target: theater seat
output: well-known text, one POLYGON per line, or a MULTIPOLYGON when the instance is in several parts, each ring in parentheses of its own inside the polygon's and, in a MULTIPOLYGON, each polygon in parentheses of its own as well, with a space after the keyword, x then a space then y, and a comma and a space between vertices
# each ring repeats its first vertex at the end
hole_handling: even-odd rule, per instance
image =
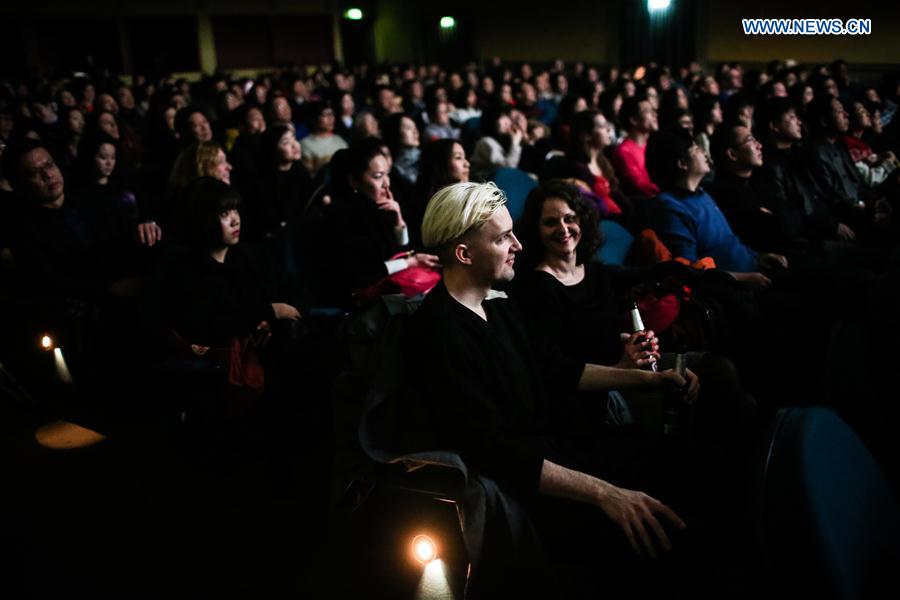
POLYGON ((838 598, 844 599, 893 597, 900 588, 900 507, 881 470, 855 433, 833 412, 824 408, 784 408, 778 412, 770 428, 759 488, 759 520, 762 545, 776 585, 780 588, 776 597, 838 598))
POLYGON ((600 228, 605 241, 601 247, 597 250, 595 258, 606 264, 617 265, 623 265, 630 251, 635 238, 623 227, 614 221, 606 220, 600 221, 600 228))
POLYGON ((497 169, 493 176, 493 180, 500 189, 504 191, 507 197, 507 207, 513 220, 517 220, 521 215, 524 208, 525 201, 528 195, 538 184, 536 180, 523 171, 516 168, 502 167, 497 169))

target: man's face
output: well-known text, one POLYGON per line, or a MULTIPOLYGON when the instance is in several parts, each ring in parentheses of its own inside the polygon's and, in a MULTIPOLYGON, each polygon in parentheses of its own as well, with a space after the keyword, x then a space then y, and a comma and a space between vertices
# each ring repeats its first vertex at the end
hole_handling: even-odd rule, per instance
POLYGON ((478 230, 469 234, 466 244, 468 255, 471 260, 471 266, 478 281, 490 284, 503 281, 511 281, 515 275, 514 266, 516 252, 522 251, 522 246, 512 231, 513 222, 507 209, 503 207, 494 213, 491 219, 478 230))
POLYGON ((846 133, 849 127, 849 117, 840 101, 835 98, 831 102, 830 120, 834 130, 840 134, 846 133))
POLYGON ((645 100, 639 103, 639 114, 637 118, 637 130, 644 132, 653 132, 658 130, 658 125, 657 112, 652 106, 650 102, 645 100))
POLYGON ((118 105, 125 110, 131 110, 135 108, 135 100, 132 91, 127 87, 120 87, 117 92, 118 105))
POLYGON ((734 127, 734 143, 729 151, 737 167, 745 168, 754 168, 762 166, 763 162, 762 153, 762 146, 754 137, 749 129, 745 127, 734 127))
POLYGON ((36 200, 41 204, 50 204, 62 200, 64 193, 64 182, 62 174, 49 152, 41 147, 27 153, 20 159, 21 179, 19 184, 21 193, 36 200))
POLYGON ((705 153, 701 147, 695 143, 690 147, 686 164, 679 160, 679 164, 689 177, 703 177, 711 170, 705 153))
POLYGON ((529 83, 523 83, 520 88, 520 99, 525 106, 530 106, 536 103, 537 99, 536 91, 534 87, 529 83))
POLYGON ((798 141, 802 139, 802 129, 800 120, 795 110, 792 109, 783 114, 777 126, 777 131, 780 137, 793 142, 798 141))
POLYGON ((385 112, 390 113, 394 111, 395 105, 395 100, 394 102, 395 95, 393 91, 389 89, 383 89, 379 91, 378 98, 378 102, 381 109, 385 112))

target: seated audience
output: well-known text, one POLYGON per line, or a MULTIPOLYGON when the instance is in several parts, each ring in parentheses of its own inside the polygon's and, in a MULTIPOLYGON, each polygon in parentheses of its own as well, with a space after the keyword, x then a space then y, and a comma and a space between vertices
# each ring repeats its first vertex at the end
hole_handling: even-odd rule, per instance
POLYGON ((346 172, 333 174, 344 179, 326 208, 323 247, 331 248, 330 256, 322 257, 328 266, 321 265, 329 279, 327 297, 322 299, 327 304, 342 306, 348 305, 354 292, 370 286, 387 276, 411 267, 436 267, 439 263, 434 255, 404 251, 410 245, 409 230, 400 205, 394 198, 387 161, 382 153, 380 140, 367 139, 352 146, 346 158, 346 172))
POLYGON ((496 170, 501 167, 518 167, 522 152, 522 143, 525 131, 515 126, 510 116, 510 110, 495 109, 484 113, 481 118, 481 127, 484 134, 477 142, 473 151, 471 159, 473 178, 477 180, 485 180, 491 177, 496 170))
POLYGON ((767 287, 772 281, 760 271, 770 271, 787 268, 787 261, 782 255, 768 253, 758 253, 744 244, 734 233, 725 217, 712 198, 698 185, 709 170, 708 162, 702 150, 693 140, 689 132, 679 127, 668 131, 659 132, 650 138, 647 150, 647 165, 652 177, 663 188, 652 211, 651 221, 654 231, 675 257, 681 257, 692 263, 704 257, 712 258, 718 268, 727 271, 737 280, 757 288, 767 287))
POLYGON ((201 177, 189 186, 183 207, 179 214, 181 238, 184 248, 182 255, 173 260, 169 274, 163 285, 164 310, 167 322, 186 343, 217 347, 228 347, 234 338, 266 334, 281 320, 298 320, 301 312, 284 296, 270 265, 254 256, 250 250, 239 245, 241 231, 240 198, 235 191, 222 181, 209 177, 201 177))
POLYGON ((619 122, 626 132, 626 138, 613 150, 612 163, 616 170, 623 192, 630 197, 646 199, 656 196, 659 190, 648 174, 645 162, 646 145, 650 134, 658 129, 658 125, 656 112, 649 101, 631 97, 624 101, 619 113, 619 122))
POLYGON ((300 143, 302 151, 302 162, 307 171, 314 176, 323 167, 328 163, 335 152, 347 147, 347 142, 340 136, 335 134, 335 113, 329 102, 316 102, 308 109, 311 125, 311 133, 303 138, 300 143))

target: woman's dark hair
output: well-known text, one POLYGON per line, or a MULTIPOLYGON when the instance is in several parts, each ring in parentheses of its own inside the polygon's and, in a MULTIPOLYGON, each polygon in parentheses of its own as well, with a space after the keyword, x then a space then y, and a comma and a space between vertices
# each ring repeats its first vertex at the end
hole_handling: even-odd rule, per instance
POLYGON ((384 118, 380 124, 383 142, 390 149, 393 156, 398 156, 403 147, 401 129, 403 118, 413 119, 404 113, 396 113, 384 118))
MULTIPOLYGON (((664 91, 660 95, 658 111, 661 119, 665 115, 669 115, 673 114, 680 109, 679 102, 680 97, 678 88, 674 86, 669 89, 664 91)), ((690 108, 690 96, 684 93, 688 100, 688 111, 690 108)))
POLYGON ((619 124, 622 129, 629 132, 634 126, 631 122, 631 118, 638 119, 640 114, 640 102, 646 101, 646 98, 636 95, 624 99, 621 106, 618 117, 619 124))
POLYGON ((504 115, 508 117, 511 110, 507 107, 494 106, 484 111, 480 120, 483 135, 495 139, 501 146, 505 152, 508 152, 512 145, 512 138, 510 134, 501 134, 499 131, 499 120, 504 115))
POLYGON ((546 250, 541 241, 539 232, 540 220, 544 204, 548 199, 555 198, 562 199, 578 215, 581 232, 581 238, 576 249, 576 264, 582 264, 590 261, 603 241, 599 226, 598 210, 586 200, 576 186, 563 180, 555 179, 541 184, 530 192, 525 202, 523 213, 516 223, 514 230, 523 247, 520 261, 526 270, 534 269, 544 257, 546 250))
POLYGON ((222 236, 219 215, 233 209, 240 209, 241 197, 235 189, 221 181, 212 177, 205 176, 197 179, 191 183, 187 190, 178 230, 182 241, 186 246, 203 251, 222 245, 222 236))
POLYGON ((569 156, 573 159, 580 162, 587 163, 590 159, 588 149, 588 145, 593 134, 594 121, 599 112, 594 110, 587 110, 574 115, 571 124, 569 156))
POLYGON ((423 147, 420 159, 419 174, 416 183, 416 198, 427 202, 436 191, 455 182, 450 180, 450 162, 455 144, 461 145, 459 141, 451 139, 440 139, 428 143, 423 147))
POLYGON ((695 127, 699 129, 704 127, 712 122, 712 114, 715 107, 719 102, 719 98, 711 94, 703 94, 695 99, 693 106, 693 113, 695 121, 695 127))
POLYGON ((464 108, 468 107, 468 97, 472 89, 467 83, 451 93, 449 99, 455 107, 464 108))
POLYGON ((263 171, 268 171, 277 167, 278 153, 278 144, 285 133, 292 132, 292 130, 289 126, 281 124, 277 124, 269 127, 260 135, 259 146, 259 168, 263 171))
POLYGON ((798 81, 788 89, 788 96, 797 104, 801 106, 803 105, 803 98, 806 88, 813 90, 815 97, 815 88, 807 81, 798 81))
POLYGON ((178 110, 175 116, 174 123, 175 131, 180 135, 183 140, 191 140, 193 139, 190 127, 189 120, 192 115, 198 113, 204 116, 209 122, 209 118, 205 111, 194 105, 190 105, 178 110))
POLYGON ((677 126, 665 130, 661 130, 652 134, 649 139, 646 148, 646 167, 651 180, 663 190, 673 189, 677 178, 681 172, 677 163, 681 161, 687 163, 690 159, 690 149, 695 143, 691 135, 686 129, 677 126))
POLYGON ((368 137, 352 144, 348 150, 346 162, 346 176, 360 179, 368 169, 371 162, 376 156, 381 156, 384 143, 382 140, 374 137, 368 137))
MULTIPOLYGON (((575 115, 572 122, 571 141, 568 156, 573 160, 586 164, 590 162, 590 157, 588 145, 593 134, 595 118, 602 113, 594 110, 587 110, 575 115)), ((611 191, 619 193, 619 182, 615 170, 603 151, 597 155, 597 163, 610 185, 611 191)))
POLYGON ((333 109, 332 103, 328 100, 319 100, 321 101, 310 102, 306 108, 307 123, 311 130, 315 130, 319 118, 325 110, 333 109))
POLYGON ((614 89, 608 89, 601 93, 597 100, 598 104, 597 107, 611 123, 621 125, 620 112, 618 114, 614 107, 616 98, 622 96, 621 91, 614 89))
MULTIPOLYGON (((109 144, 116 148, 118 155, 119 145, 118 141, 102 131, 96 131, 86 135, 84 135, 79 142, 77 159, 75 163, 75 185, 80 186, 87 185, 97 181, 98 176, 94 169, 94 158, 99 151, 101 146, 105 144, 109 144)), ((116 171, 113 172, 113 179, 116 175, 116 171)))
POLYGON ((118 126, 120 126, 120 135, 121 133, 121 123, 119 117, 114 113, 108 110, 96 110, 88 115, 85 115, 85 127, 83 133, 84 136, 95 135, 99 135, 100 133, 104 133, 100 126, 100 118, 105 114, 111 115, 118 126))

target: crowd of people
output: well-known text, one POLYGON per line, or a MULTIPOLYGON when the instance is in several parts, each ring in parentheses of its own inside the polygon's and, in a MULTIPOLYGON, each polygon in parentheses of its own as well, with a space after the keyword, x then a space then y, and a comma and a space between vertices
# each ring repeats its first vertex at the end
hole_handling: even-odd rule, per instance
POLYGON ((871 343, 858 352, 888 347, 897 327, 900 162, 900 80, 861 87, 842 60, 820 68, 778 61, 756 71, 737 65, 603 69, 582 63, 508 64, 494 60, 453 69, 438 65, 296 68, 248 79, 219 74, 197 81, 102 75, 0 82, 0 248, 2 252, 4 359, 14 365, 42 332, 52 332, 66 354, 84 406, 108 426, 125 413, 140 420, 142 406, 123 407, 121 398, 136 394, 145 368, 176 351, 224 349, 230 360, 229 383, 258 402, 291 402, 309 388, 295 362, 325 343, 310 324, 324 309, 353 318, 390 290, 427 293, 403 349, 442 447, 457 449, 472 468, 496 480, 528 508, 552 555, 566 558, 565 538, 576 522, 609 540, 590 556, 628 574, 635 564, 623 555, 654 557, 682 544, 695 550, 666 567, 669 573, 738 543, 708 536, 682 542, 681 528, 708 519, 710 532, 746 508, 741 489, 752 446, 776 408, 790 403, 834 405, 862 435, 895 484, 899 483, 892 430, 900 421, 888 399, 896 386, 883 370, 869 381, 869 397, 828 397, 828 383, 842 365, 826 362, 835 324, 860 321, 871 343), (659 459, 675 455, 635 431, 628 407, 644 389, 692 408, 690 450, 676 467, 659 459), (534 187, 514 221, 502 190, 490 183, 501 168, 526 173, 534 187), (614 222, 635 240, 625 265, 602 264, 603 222, 614 222), (658 330, 631 330, 626 317, 633 301, 649 311, 658 330), (664 298, 675 298, 681 312, 670 320, 658 314, 664 298), (687 355, 687 369, 669 370, 674 352, 687 355))

